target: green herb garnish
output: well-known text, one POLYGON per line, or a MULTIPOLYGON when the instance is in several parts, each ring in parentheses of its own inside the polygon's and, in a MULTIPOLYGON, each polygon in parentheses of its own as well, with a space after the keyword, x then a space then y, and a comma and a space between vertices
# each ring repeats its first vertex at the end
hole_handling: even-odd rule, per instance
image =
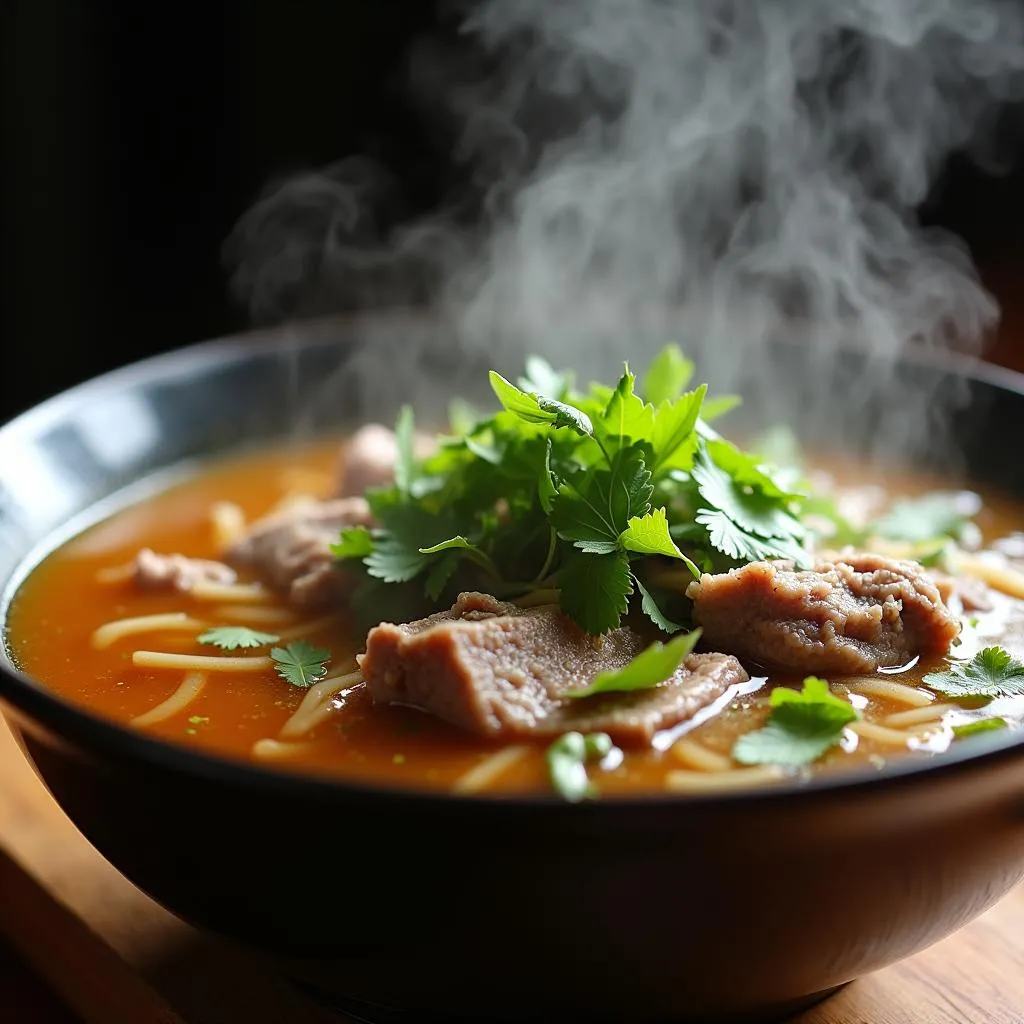
POLYGON ((700 628, 677 637, 667 643, 655 642, 635 657, 621 669, 599 673, 586 688, 568 692, 567 697, 580 698, 600 693, 633 691, 652 688, 671 677, 694 648, 701 634, 700 628))
MULTIPOLYGON (((366 574, 363 597, 385 607, 427 611, 462 590, 479 589, 508 600, 536 590, 557 590, 562 609, 586 632, 597 635, 617 627, 633 603, 664 632, 679 629, 642 582, 642 561, 660 557, 682 562, 696 578, 702 570, 725 570, 752 559, 785 557, 807 566, 806 531, 801 522, 803 495, 791 489, 759 460, 721 439, 707 423, 707 386, 684 392, 693 368, 677 348, 668 347, 653 361, 640 394, 628 365, 614 387, 594 383, 583 391, 537 356, 530 357, 519 387, 494 371, 489 380, 502 409, 486 417, 459 415, 433 455, 417 463, 406 440, 400 443, 402 467, 394 486, 372 490, 366 495, 379 527, 345 529, 332 553, 366 574)), ((413 437, 412 413, 403 409, 397 432, 405 439, 413 437)))
POLYGON ((731 754, 736 761, 749 765, 767 764, 788 767, 800 767, 813 762, 838 743, 846 726, 860 716, 850 703, 831 693, 827 682, 816 677, 809 677, 804 680, 801 692, 780 686, 773 690, 771 697, 772 709, 765 727, 740 737, 731 754))
POLYGON ((992 717, 977 720, 953 727, 952 731, 956 738, 960 739, 992 731, 996 731, 1008 728, 1008 724, 1003 717, 992 717))
POLYGON ((989 646, 978 652, 969 660, 951 661, 948 669, 923 676, 923 684, 935 691, 955 700, 965 700, 986 703, 997 697, 1024 695, 1024 665, 999 646, 989 646))
POLYGON ((578 732, 567 732, 551 744, 546 753, 546 758, 550 780, 555 791, 567 801, 576 802, 596 796, 596 789, 587 774, 587 760, 602 759, 614 749, 610 736, 604 733, 585 735, 578 732))
POLYGON ((934 492, 918 498, 896 502, 888 513, 872 524, 871 532, 888 539, 919 543, 933 542, 941 538, 960 540, 980 505, 980 500, 972 492, 934 492))
POLYGON ((213 645, 223 650, 235 650, 241 648, 257 648, 278 642, 279 637, 273 634, 256 630, 243 626, 220 626, 212 628, 200 635, 197 639, 200 644, 213 645))
POLYGON ((270 656, 279 675, 291 685, 305 689, 322 680, 327 672, 327 666, 331 655, 328 650, 318 648, 304 639, 290 643, 284 648, 276 647, 271 650, 270 656))

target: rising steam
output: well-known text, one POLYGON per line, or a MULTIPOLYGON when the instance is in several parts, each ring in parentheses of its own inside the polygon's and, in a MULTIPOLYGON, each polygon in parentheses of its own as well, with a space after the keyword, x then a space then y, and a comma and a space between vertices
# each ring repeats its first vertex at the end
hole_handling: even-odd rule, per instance
MULTIPOLYGON (((950 153, 985 151, 1000 103, 1022 92, 1024 25, 1020 5, 1010 0, 487 0, 460 6, 463 31, 483 59, 474 77, 427 41, 412 55, 412 88, 461 124, 456 157, 474 167, 474 193, 452 196, 450 207, 410 224, 387 226, 375 219, 381 176, 366 164, 353 161, 277 184, 244 217, 226 247, 236 290, 259 321, 295 318, 346 308, 428 302, 442 312, 462 352, 497 351, 511 364, 525 348, 545 351, 596 376, 628 357, 638 363, 667 337, 677 338, 698 357, 703 373, 725 386, 785 388, 764 352, 764 339, 804 330, 828 389, 876 391, 891 375, 877 373, 909 344, 973 350, 995 318, 996 306, 978 283, 965 247, 949 234, 921 229, 915 215, 950 153), (875 357, 857 381, 839 374, 831 357, 839 342, 852 336, 875 357)), ((902 401, 901 434, 910 434, 934 396, 918 394, 902 401)))

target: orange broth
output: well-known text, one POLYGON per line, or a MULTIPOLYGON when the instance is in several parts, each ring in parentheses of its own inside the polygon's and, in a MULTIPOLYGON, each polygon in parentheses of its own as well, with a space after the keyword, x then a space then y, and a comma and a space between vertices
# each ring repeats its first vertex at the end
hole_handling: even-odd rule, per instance
MULTIPOLYGON (((264 451, 214 463, 181 484, 119 512, 55 550, 27 577, 9 609, 7 642, 13 658, 24 671, 66 699, 124 725, 168 698, 182 684, 182 669, 144 669, 132 665, 131 654, 138 649, 218 656, 217 649, 197 643, 198 632, 160 632, 126 637, 102 650, 91 645, 92 632, 112 619, 184 611, 207 626, 225 624, 217 605, 174 590, 142 591, 130 580, 100 582, 98 573, 131 561, 141 547, 213 559, 219 555, 211 522, 211 505, 224 500, 238 504, 249 522, 264 514, 296 488, 328 493, 340 445, 335 441, 264 451)), ((392 786, 447 789, 500 748, 413 709, 373 707, 359 688, 337 702, 337 710, 283 756, 268 759, 274 767, 392 786)), ((305 695, 269 669, 231 673, 210 672, 201 694, 179 714, 144 729, 147 733, 176 744, 225 757, 250 760, 256 742, 276 736, 305 695)), ((952 739, 950 722, 969 720, 975 712, 957 711, 940 721, 918 727, 917 755, 866 737, 849 737, 814 766, 814 771, 881 763, 895 756, 920 756, 946 748, 952 739)), ((693 769, 673 750, 627 751, 620 765, 590 773, 602 793, 638 793, 662 790, 670 772, 693 769)), ((737 736, 765 722, 769 684, 750 693, 730 695, 720 712, 685 734, 705 749, 727 757, 737 736)), ((550 791, 542 744, 535 746, 501 771, 486 789, 497 792, 550 791)), ((308 639, 332 652, 330 673, 353 670, 364 640, 347 627, 343 610, 333 624, 309 634, 308 639)), ((1012 503, 988 499, 981 523, 988 536, 999 536, 1011 530, 1017 517, 1012 503)), ((866 721, 878 722, 908 706, 878 697, 855 698, 866 721)), ((883 678, 915 685, 934 662, 883 678)), ((899 479, 893 490, 905 494, 935 486, 935 481, 899 479)), ((838 469, 844 484, 864 479, 866 471, 852 464, 838 469)), ((303 619, 294 611, 292 619, 279 625, 251 622, 259 630, 287 629, 303 619)), ((237 655, 266 655, 265 650, 231 652, 237 655)), ((772 678, 769 683, 793 683, 790 679, 772 678)), ((842 679, 831 680, 842 693, 842 679)), ((1005 615, 1006 601, 996 610, 1005 615)))

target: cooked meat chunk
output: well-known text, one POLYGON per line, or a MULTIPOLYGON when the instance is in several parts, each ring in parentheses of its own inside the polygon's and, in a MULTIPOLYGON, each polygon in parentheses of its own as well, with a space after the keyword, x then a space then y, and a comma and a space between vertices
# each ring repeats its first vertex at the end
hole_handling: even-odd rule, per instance
POLYGON ((959 632, 959 624, 943 603, 938 587, 919 564, 863 553, 819 564, 812 570, 796 571, 790 563, 755 562, 721 575, 706 575, 689 586, 686 593, 694 602, 694 619, 704 628, 703 641, 765 667, 800 673, 861 674, 906 663, 917 654, 944 654, 959 632))
POLYGON ((197 582, 234 583, 237 577, 233 569, 219 562, 188 557, 180 554, 159 555, 147 547, 137 553, 134 564, 134 578, 137 584, 148 589, 175 589, 188 592, 197 582))
POLYGON ((393 483, 398 451, 394 432, 381 424, 372 423, 364 426, 354 433, 342 450, 339 471, 339 481, 338 494, 344 496, 360 496, 369 488, 385 486, 393 483))
POLYGON ((368 505, 362 497, 349 497, 322 502, 312 498, 296 500, 284 510, 257 521, 243 538, 229 549, 226 556, 231 563, 251 568, 271 586, 283 592, 297 605, 311 607, 330 604, 345 593, 349 576, 335 564, 330 548, 337 540, 342 527, 354 525, 370 525, 372 520, 368 505))
MULTIPOLYGON (((362 496, 368 488, 384 487, 393 483, 398 451, 395 432, 379 424, 368 424, 355 432, 344 447, 340 456, 338 492, 340 496, 362 496)), ((434 450, 436 442, 430 435, 416 432, 413 440, 414 450, 418 457, 425 457, 434 450)))
POLYGON ((725 693, 730 686, 750 678, 734 658, 716 654, 692 655, 668 681, 647 690, 570 699, 566 693, 585 687, 600 672, 622 667, 644 648, 646 642, 630 628, 620 628, 600 638, 589 637, 553 604, 523 610, 480 593, 463 593, 452 609, 406 625, 382 624, 369 631, 366 653, 359 659, 370 696, 376 703, 413 705, 472 732, 496 739, 557 735, 569 730, 608 732, 621 745, 646 745, 655 732, 684 721, 725 693))

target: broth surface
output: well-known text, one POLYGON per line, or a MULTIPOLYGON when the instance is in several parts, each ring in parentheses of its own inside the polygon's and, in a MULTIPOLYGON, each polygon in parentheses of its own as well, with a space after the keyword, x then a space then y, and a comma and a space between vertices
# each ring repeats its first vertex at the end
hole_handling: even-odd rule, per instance
MULTIPOLYGON (((54 551, 30 574, 10 605, 6 640, 14 660, 24 671, 67 700, 125 724, 169 698, 182 684, 181 669, 143 669, 132 664, 132 652, 140 649, 209 656, 219 653, 195 639, 206 628, 231 622, 277 632, 294 630, 332 653, 329 675, 352 671, 365 638, 346 625, 344 613, 302 632, 313 616, 285 608, 280 600, 249 605, 203 600, 177 590, 141 591, 128 579, 103 581, 113 568, 130 562, 141 547, 215 560, 219 555, 210 509, 218 502, 236 503, 251 522, 294 493, 329 494, 340 443, 328 441, 238 457, 211 465, 181 484, 112 516, 54 551), (106 623, 128 617, 185 612, 198 626, 129 636, 100 649, 92 644, 93 633, 106 623)), ((284 749, 265 745, 261 757, 281 768, 408 788, 449 789, 501 749, 413 709, 373 707, 359 686, 335 698, 335 710, 301 741, 284 749)), ((201 693, 176 715, 143 728, 166 741, 233 758, 251 760, 255 744, 275 738, 306 695, 266 667, 240 672, 210 672, 201 693)), ((800 681, 773 676, 736 687, 711 714, 658 736, 654 750, 627 752, 618 765, 610 762, 592 774, 600 793, 637 793, 663 790, 670 773, 700 767, 693 757, 725 763, 737 737, 765 722, 771 685, 800 681)), ((896 727, 909 732, 903 748, 890 736, 864 736, 848 730, 842 743, 814 765, 814 772, 883 764, 892 757, 922 757, 941 752, 953 741, 952 725, 1001 714, 1013 729, 1021 726, 1024 698, 1001 698, 980 711, 955 706, 931 721, 905 702, 866 692, 851 696, 866 722, 892 729, 889 716, 902 715, 896 727)), ((495 792, 550 791, 543 744, 538 742, 497 766, 485 788, 495 792)), ((1019 655, 1024 652, 1015 636, 1022 603, 993 593, 993 610, 973 617, 964 643, 977 643, 975 632, 1019 655)), ((876 470, 828 459, 828 471, 844 485, 880 484, 898 495, 910 495, 949 483, 920 477, 880 477, 876 470)), ((1022 523, 1017 505, 988 495, 978 522, 987 538, 1006 536, 1022 523)), ((939 659, 898 672, 882 672, 874 678, 918 686, 921 676, 943 662, 939 659)), ((764 771, 733 766, 728 784, 759 779, 764 771)), ((844 693, 843 679, 831 678, 835 692, 844 693)), ((264 656, 266 651, 239 651, 235 655, 264 656)), ((944 700, 929 694, 928 705, 944 700)))

